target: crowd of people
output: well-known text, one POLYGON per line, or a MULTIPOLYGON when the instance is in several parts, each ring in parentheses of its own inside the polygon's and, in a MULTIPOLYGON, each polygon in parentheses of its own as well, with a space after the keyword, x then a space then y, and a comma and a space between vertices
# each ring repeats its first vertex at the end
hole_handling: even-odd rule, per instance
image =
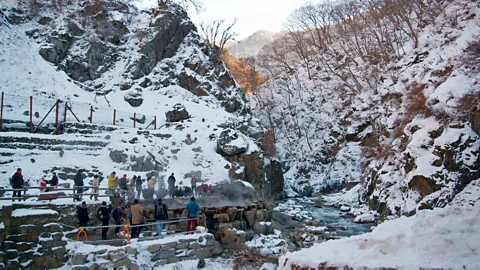
MULTIPOLYGON (((102 239, 106 239, 111 219, 115 225, 114 235, 120 236, 120 230, 126 223, 127 218, 131 226, 131 234, 132 238, 138 238, 145 223, 145 211, 143 206, 138 202, 143 192, 144 199, 153 199, 154 194, 158 195, 154 213, 157 229, 155 235, 161 235, 164 223, 169 219, 168 212, 168 207, 163 201, 159 192, 156 192, 163 188, 159 186, 155 176, 151 176, 148 181, 144 180, 139 176, 134 175, 130 180, 126 173, 119 179, 114 170, 107 178, 107 188, 106 193, 109 197, 110 203, 103 201, 96 212, 98 221, 101 221, 102 229, 102 239), (147 188, 143 190, 143 183, 147 182, 147 188), (156 190, 158 184, 159 190, 156 190)), ((181 187, 175 185, 176 180, 173 172, 167 179, 168 187, 168 194, 170 198, 192 196, 186 208, 188 214, 187 219, 187 231, 192 231, 196 229, 197 215, 201 208, 196 202, 195 196, 202 196, 211 194, 213 189, 211 185, 203 184, 197 185, 196 179, 192 177, 191 186, 181 187)), ((86 177, 83 170, 78 170, 74 177, 75 191, 74 199, 78 201, 82 201, 85 188, 84 180, 86 177)), ((54 171, 52 177, 49 181, 45 175, 38 180, 40 192, 47 192, 57 189, 59 184, 59 179, 56 173, 54 171)), ((87 204, 84 200, 77 208, 77 216, 80 227, 87 227, 91 219, 88 210, 87 204)), ((10 182, 13 189, 23 189, 25 185, 25 181, 22 174, 22 169, 18 168, 15 174, 11 177, 10 182)), ((94 175, 90 183, 91 187, 90 199, 98 201, 100 181, 99 175, 94 175)), ((14 191, 12 201, 16 197, 21 197, 21 191, 14 191)))
MULTIPOLYGON (((110 204, 107 204, 104 200, 96 212, 98 221, 101 221, 102 229, 102 240, 108 240, 107 236, 110 225, 112 219, 115 226, 114 233, 117 237, 121 237, 120 230, 127 224, 131 225, 131 238, 139 238, 143 227, 145 226, 145 208, 140 204, 138 199, 134 199, 133 204, 129 208, 125 207, 122 197, 120 197, 118 192, 116 192, 110 204)), ((169 219, 167 203, 166 205, 161 198, 158 199, 154 209, 154 215, 156 226, 156 231, 152 236, 158 236, 163 234, 163 226, 169 219)), ((187 231, 194 231, 197 225, 198 213, 201 209, 196 201, 195 197, 192 196, 186 207, 187 215, 187 231)), ((87 226, 91 220, 86 202, 84 200, 82 204, 77 206, 77 216, 80 227, 87 227, 87 226)))

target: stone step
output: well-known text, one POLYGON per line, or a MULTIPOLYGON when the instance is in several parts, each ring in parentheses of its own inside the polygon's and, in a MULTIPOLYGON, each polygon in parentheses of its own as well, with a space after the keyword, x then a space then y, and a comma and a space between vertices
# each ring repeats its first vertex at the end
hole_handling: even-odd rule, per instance
POLYGON ((92 146, 84 145, 86 146, 75 146, 75 144, 69 145, 70 144, 60 145, 53 145, 37 144, 15 143, 0 143, 0 149, 16 149, 39 150, 58 151, 65 150, 77 150, 84 151, 99 150, 103 149, 106 145, 92 146))
MULTIPOLYGON (((62 133, 65 134, 90 134, 103 133, 106 131, 111 132, 120 129, 124 129, 124 127, 118 126, 113 126, 99 125, 87 123, 65 123, 61 125, 63 126, 62 133)), ((30 123, 24 121, 3 119, 3 125, 2 132, 21 132, 30 133, 30 123)), ((54 124, 50 123, 46 123, 39 128, 36 133, 39 134, 53 134, 56 128, 54 124)))

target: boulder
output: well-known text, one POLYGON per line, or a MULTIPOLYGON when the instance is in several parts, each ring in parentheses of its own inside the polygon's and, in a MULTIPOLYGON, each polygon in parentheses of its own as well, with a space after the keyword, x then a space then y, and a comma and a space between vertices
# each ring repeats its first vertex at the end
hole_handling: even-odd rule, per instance
POLYGON ((109 156, 111 158, 113 162, 118 163, 125 163, 127 161, 128 155, 124 153, 120 150, 111 150, 109 156))
POLYGON ((174 105, 173 109, 174 110, 168 111, 165 113, 167 122, 175 122, 183 120, 188 119, 190 116, 185 107, 182 105, 178 103, 174 105))
POLYGON ((244 135, 237 131, 231 129, 227 129, 222 131, 217 141, 217 152, 224 155, 228 156, 232 156, 242 154, 248 150, 248 141, 244 135))

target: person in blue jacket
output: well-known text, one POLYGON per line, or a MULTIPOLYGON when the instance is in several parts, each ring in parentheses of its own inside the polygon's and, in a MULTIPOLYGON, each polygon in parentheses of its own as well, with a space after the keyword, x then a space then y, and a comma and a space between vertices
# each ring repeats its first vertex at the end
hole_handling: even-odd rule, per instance
POLYGON ((187 229, 187 233, 189 231, 193 231, 196 229, 197 217, 197 213, 201 210, 200 206, 196 203, 195 199, 196 198, 192 196, 191 199, 191 201, 187 204, 186 209, 188 213, 187 229))

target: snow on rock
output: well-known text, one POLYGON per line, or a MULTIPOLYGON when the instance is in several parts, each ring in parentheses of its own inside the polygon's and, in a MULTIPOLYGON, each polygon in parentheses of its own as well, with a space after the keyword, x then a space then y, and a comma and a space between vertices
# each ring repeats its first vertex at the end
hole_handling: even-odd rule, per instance
POLYGON ((276 234, 272 235, 256 235, 252 240, 245 243, 246 247, 254 248, 258 249, 262 255, 276 255, 278 256, 284 254, 287 250, 287 245, 286 240, 282 239, 281 234, 276 234))
POLYGON ((34 216, 49 215, 58 215, 58 212, 55 211, 50 209, 16 209, 12 211, 12 217, 34 216))
POLYGON ((449 206, 445 208, 437 208, 433 210, 423 210, 411 217, 402 217, 382 224, 375 228, 373 232, 362 235, 316 244, 312 247, 281 256, 278 269, 290 269, 294 265, 301 267, 310 267, 315 269, 320 266, 327 267, 332 266, 341 268, 349 266, 354 269, 373 268, 417 269, 424 268, 449 269, 480 269, 480 263, 478 259, 480 255, 480 229, 475 225, 480 223, 480 207, 465 207, 449 206))
POLYGON ((374 214, 370 214, 371 213, 367 214, 363 214, 356 217, 355 216, 354 222, 357 223, 371 223, 375 222, 376 218, 376 215, 374 214))

